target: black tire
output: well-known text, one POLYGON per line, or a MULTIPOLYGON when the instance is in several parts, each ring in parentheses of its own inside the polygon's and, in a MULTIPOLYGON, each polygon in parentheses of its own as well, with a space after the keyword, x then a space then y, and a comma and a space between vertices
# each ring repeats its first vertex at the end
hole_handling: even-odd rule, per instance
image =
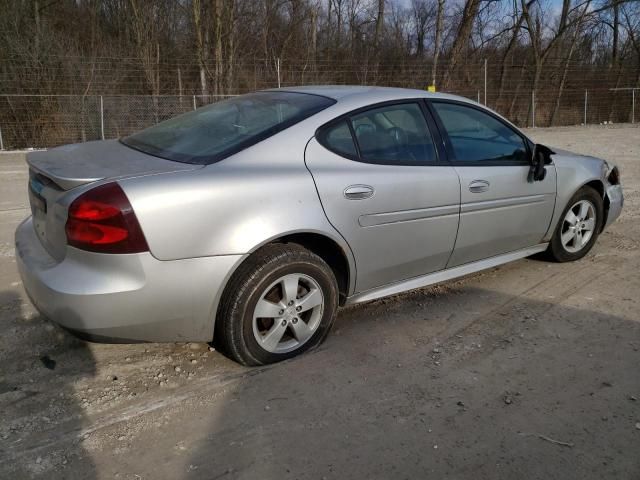
POLYGON ((214 337, 215 344, 224 354, 243 365, 252 366, 264 365, 281 361, 296 356, 317 346, 325 339, 335 319, 338 305, 338 289, 335 277, 331 269, 323 259, 298 244, 290 243, 283 244, 278 243, 268 245, 252 254, 234 273, 225 290, 217 313, 214 337), (275 353, 265 350, 255 338, 253 328, 253 312, 265 289, 284 275, 293 273, 305 275, 312 278, 319 286, 322 292, 324 303, 319 324, 313 335, 295 350, 285 353, 275 353))
POLYGON ((589 186, 584 186, 574 194, 563 211, 547 251, 549 257, 556 262, 568 262, 580 259, 586 255, 591 249, 595 243, 601 230, 604 217, 603 199, 595 189, 589 186), (570 252, 563 246, 561 238, 563 231, 565 218, 570 208, 582 200, 586 200, 593 204, 595 211, 595 227, 592 235, 589 241, 579 250, 575 252, 570 252))

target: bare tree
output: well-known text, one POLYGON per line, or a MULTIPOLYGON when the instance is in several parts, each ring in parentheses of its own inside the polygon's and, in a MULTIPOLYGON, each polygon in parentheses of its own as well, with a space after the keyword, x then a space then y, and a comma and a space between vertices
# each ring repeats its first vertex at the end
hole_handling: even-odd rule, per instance
POLYGON ((583 22, 587 14, 591 4, 591 0, 585 1, 581 11, 578 13, 578 17, 572 28, 573 28, 573 33, 564 48, 567 51, 562 71, 562 74, 560 82, 558 86, 556 97, 551 115, 548 124, 553 126, 559 109, 562 96, 566 84, 569 66, 575 50, 576 44, 583 27, 583 22))
POLYGON ((159 23, 162 17, 156 9, 153 3, 144 2, 140 0, 129 0, 132 16, 131 28, 133 32, 137 53, 143 67, 148 86, 152 95, 157 96, 160 92, 160 71, 159 67, 160 59, 159 23))
MULTIPOLYGON (((152 94, 156 100, 162 94, 202 95, 238 93, 276 85, 275 59, 280 57, 285 83, 363 83, 424 88, 427 79, 439 89, 472 96, 483 84, 483 59, 488 59, 489 94, 496 109, 522 123, 531 117, 531 90, 535 91, 539 119, 561 124, 581 116, 583 90, 596 90, 601 99, 600 118, 625 119, 630 113, 629 99, 624 93, 606 94, 609 88, 640 86, 640 2, 628 0, 510 0, 262 0, 1 0, 0 31, 0 76, 2 93, 72 93, 80 97, 74 118, 95 117, 96 95, 152 94)), ((60 100, 25 100, 0 94, 0 119, 5 135, 15 138, 42 138, 59 128, 60 100), (30 119, 29 127, 6 127, 20 124, 20 119, 30 119)), ((95 135, 89 121, 77 139, 92 139, 95 135)), ((123 104, 122 115, 130 113, 123 104)))
POLYGON ((445 0, 438 0, 434 45, 433 65, 432 72, 432 80, 431 85, 436 86, 437 70, 441 47, 444 25, 444 18, 445 0))
POLYGON ((416 57, 423 57, 425 46, 425 41, 433 19, 433 0, 412 0, 411 10, 412 10, 415 31, 416 51, 416 57))
MULTIPOLYGON (((523 13, 519 11, 517 2, 514 2, 513 15, 512 13, 513 23, 509 33, 508 31, 509 39, 506 48, 504 48, 499 65, 500 70, 497 95, 496 104, 499 105, 503 95, 508 68, 510 68, 509 59, 520 37, 523 23, 525 18, 523 13)), ((536 0, 528 0, 526 4, 529 9, 536 0)))
POLYGON ((200 93, 204 96, 208 96, 209 92, 207 78, 208 52, 208 35, 205 29, 203 18, 203 8, 201 0, 192 0, 192 11, 196 43, 196 56, 199 68, 200 93))
POLYGON ((447 88, 451 80, 451 76, 461 58, 463 51, 467 47, 473 26, 479 10, 481 0, 466 0, 462 12, 461 18, 454 41, 449 54, 449 61, 448 66, 445 72, 443 83, 443 87, 447 88))

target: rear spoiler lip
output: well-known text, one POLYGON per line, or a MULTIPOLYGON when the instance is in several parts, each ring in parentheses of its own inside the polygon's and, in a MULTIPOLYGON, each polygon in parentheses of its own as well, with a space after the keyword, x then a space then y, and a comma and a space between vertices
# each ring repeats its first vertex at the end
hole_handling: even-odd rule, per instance
POLYGON ((103 179, 105 177, 71 177, 53 174, 52 172, 45 169, 40 168, 31 156, 30 153, 27 157, 27 164, 32 171, 45 177, 55 184, 63 190, 70 190, 76 187, 103 179))
POLYGON ((205 165, 182 163, 159 158, 140 152, 122 144, 117 140, 106 140, 66 145, 48 150, 34 151, 27 154, 27 163, 31 171, 46 178, 63 190, 70 190, 80 186, 108 179, 115 180, 152 174, 169 173, 181 171, 198 170, 205 165))

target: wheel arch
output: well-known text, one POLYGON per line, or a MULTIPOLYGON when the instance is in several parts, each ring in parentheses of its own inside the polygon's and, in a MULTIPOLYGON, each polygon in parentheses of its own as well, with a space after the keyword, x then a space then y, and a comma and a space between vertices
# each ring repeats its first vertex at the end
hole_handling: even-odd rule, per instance
POLYGON ((604 184, 601 180, 597 179, 593 179, 585 183, 573 192, 572 196, 583 187, 588 186, 592 188, 598 192, 603 199, 604 201, 605 193, 605 189, 604 184))
POLYGON ((340 305, 344 304, 351 291, 352 280, 355 280, 355 271, 353 271, 347 255, 343 248, 333 239, 323 234, 312 232, 298 232, 282 236, 269 242, 269 244, 274 243, 295 243, 300 245, 322 258, 329 266, 332 270, 338 284, 338 288, 340 299, 340 305))
POLYGON ((555 208, 551 223, 543 241, 550 241, 551 238, 556 229, 561 216, 569 202, 578 191, 586 186, 588 186, 596 190, 603 200, 604 210, 603 226, 606 221, 608 211, 607 208, 604 182, 599 178, 595 177, 591 177, 575 184, 570 187, 572 188, 566 189, 571 193, 561 193, 560 188, 560 183, 559 181, 555 208))
POLYGON ((212 331, 212 339, 215 332, 219 307, 232 277, 246 260, 262 248, 273 243, 296 243, 318 255, 326 262, 332 270, 338 283, 340 305, 344 305, 347 297, 352 293, 355 286, 355 279, 356 273, 354 257, 349 247, 344 240, 340 241, 324 232, 309 230, 287 232, 266 240, 256 245, 236 263, 228 274, 222 287, 218 294, 211 311, 213 320, 212 331))
POLYGON ((338 283, 341 306, 345 298, 354 292, 355 285, 356 269, 354 256, 349 246, 343 238, 332 235, 326 232, 309 229, 302 229, 285 232, 273 237, 266 239, 253 247, 243 261, 251 255, 267 245, 275 243, 296 243, 318 255, 331 267, 338 283))
POLYGON ((355 265, 352 253, 348 246, 344 247, 335 239, 323 232, 307 231, 295 231, 283 234, 260 243, 238 261, 227 275, 223 286, 219 292, 212 308, 212 323, 211 338, 214 339, 218 323, 218 315, 220 306, 231 280, 243 263, 262 248, 275 243, 294 243, 300 245, 321 257, 331 268, 337 279, 339 295, 339 305, 344 305, 348 296, 352 293, 355 283, 355 265))

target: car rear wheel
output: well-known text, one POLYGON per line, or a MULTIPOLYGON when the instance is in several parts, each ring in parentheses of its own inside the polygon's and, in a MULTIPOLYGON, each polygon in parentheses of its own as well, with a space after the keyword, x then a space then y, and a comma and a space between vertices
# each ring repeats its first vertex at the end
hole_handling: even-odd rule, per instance
POLYGON ((271 244, 256 252, 243 263, 234 274, 227 287, 219 309, 216 323, 215 342, 221 350, 233 359, 245 365, 262 365, 277 362, 300 354, 320 344, 327 335, 335 318, 338 304, 338 292, 337 283, 331 269, 322 258, 296 244, 271 244))
POLYGON ((563 213, 549 246, 549 252, 552 258, 559 262, 564 262, 578 260, 587 254, 595 243, 601 228, 601 223, 603 219, 603 200, 597 191, 589 186, 585 186, 578 191, 568 203, 567 207, 563 213))

